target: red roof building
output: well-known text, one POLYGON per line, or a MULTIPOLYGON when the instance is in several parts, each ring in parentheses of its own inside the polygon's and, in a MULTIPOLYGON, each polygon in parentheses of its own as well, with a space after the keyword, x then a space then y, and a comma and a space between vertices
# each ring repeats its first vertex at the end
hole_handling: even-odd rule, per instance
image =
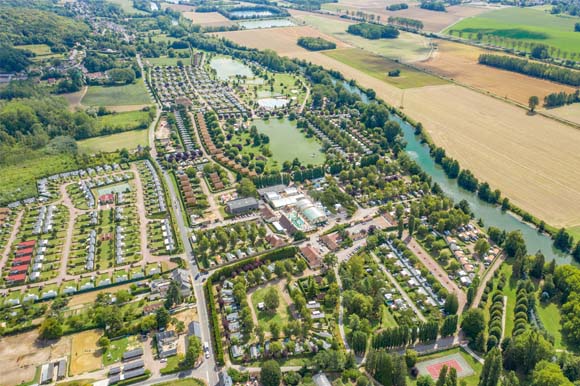
POLYGON ((30 241, 25 241, 18 244, 17 247, 18 249, 22 249, 27 248, 34 247, 36 243, 36 240, 28 240, 30 241))
POLYGON ((26 279, 27 274, 17 274, 13 275, 10 275, 7 277, 7 281, 12 284, 24 282, 26 279))
POLYGON ((21 265, 28 265, 30 262, 32 258, 31 256, 26 256, 18 258, 17 258, 12 261, 12 265, 14 266, 21 265))
POLYGON ((111 204, 115 202, 115 195, 112 193, 108 193, 110 194, 105 194, 100 196, 99 199, 100 204, 102 205, 107 204, 111 204))
POLYGON ((10 268, 10 274, 17 274, 26 273, 28 270, 28 265, 17 265, 19 266, 14 266, 10 268))
POLYGON ((16 251, 16 257, 31 256, 33 255, 34 249, 32 248, 28 248, 24 249, 21 249, 16 251))
POLYGON ((316 250, 309 244, 308 245, 301 247, 300 250, 301 254, 303 255, 307 262, 310 268, 313 269, 319 268, 321 264, 321 260, 320 256, 316 250))

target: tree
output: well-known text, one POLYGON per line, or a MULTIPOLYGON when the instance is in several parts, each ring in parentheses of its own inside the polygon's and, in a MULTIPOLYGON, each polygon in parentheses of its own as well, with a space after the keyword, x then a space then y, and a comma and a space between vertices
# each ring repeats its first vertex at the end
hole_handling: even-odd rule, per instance
POLYGON ((352 347, 355 353, 359 356, 364 356, 365 350, 366 352, 367 340, 367 334, 366 334, 362 331, 353 331, 351 339, 352 343, 352 347))
POLYGON ((499 348, 495 347, 486 355, 484 363, 479 382, 478 386, 498 386, 502 370, 502 357, 499 348))
POLYGON ((475 252, 481 257, 489 250, 490 246, 489 242, 484 238, 481 238, 477 240, 477 241, 474 248, 475 252))
POLYGON ((478 308, 473 308, 465 312, 463 320, 461 324, 461 328, 470 341, 474 341, 478 335, 481 331, 485 330, 485 319, 484 314, 482 310, 478 308))
POLYGON ((56 339, 61 337, 63 333, 62 325, 58 319, 49 315, 42 323, 40 327, 39 336, 42 339, 56 339))
POLYGON ((273 340, 277 340, 279 338, 280 334, 280 325, 276 322, 271 322, 270 325, 270 330, 272 337, 273 340))
POLYGON ((97 345, 103 349, 103 352, 106 352, 110 345, 110 339, 106 336, 102 335, 97 342, 97 345))
POLYGON ((531 96, 529 99, 528 104, 531 112, 534 112, 539 103, 539 98, 536 96, 531 96))
POLYGON ((454 293, 449 293, 446 298, 445 304, 444 305, 444 309, 446 313, 452 315, 457 313, 459 305, 457 295, 454 293))
POLYGON ((434 386, 435 384, 431 376, 427 375, 422 375, 417 378, 417 386, 434 386))
POLYGON ((543 360, 550 360, 554 352, 552 345, 538 332, 532 329, 528 329, 511 339, 510 343, 504 351, 504 366, 509 370, 521 371, 522 373, 527 374, 535 367, 537 363, 543 360))
POLYGON ((525 242, 522 235, 521 231, 512 231, 507 234, 504 244, 504 246, 506 253, 509 257, 515 257, 518 253, 523 256, 527 253, 525 242))
POLYGON ((237 190, 238 194, 242 197, 257 197, 257 189, 253 182, 248 178, 242 178, 240 182, 237 190))
POLYGON ((166 299, 164 305, 166 309, 171 309, 174 305, 183 303, 183 298, 180 291, 178 283, 174 280, 171 280, 169 287, 167 291, 166 299))
POLYGON ((160 329, 166 328, 169 324, 170 316, 169 312, 165 307, 161 307, 156 311, 156 315, 157 327, 160 329))
POLYGON ((535 367, 533 373, 532 381, 531 386, 573 386, 573 384, 570 380, 566 378, 561 369, 557 364, 553 363, 543 360, 538 363, 535 367))
POLYGON ((188 337, 188 342, 187 349, 184 360, 181 364, 182 368, 192 368, 202 352, 202 347, 200 339, 197 336, 193 335, 188 337))
POLYGON ((263 386, 279 386, 282 378, 282 373, 279 365, 275 360, 270 360, 263 363, 261 368, 260 377, 261 382, 263 386))
POLYGON ((272 313, 275 313, 280 303, 279 296, 277 289, 274 287, 270 287, 266 293, 264 297, 264 304, 267 310, 272 313))
POLYGON ((405 361, 408 369, 410 369, 414 367, 416 363, 418 358, 418 354, 415 350, 411 349, 407 349, 405 352, 405 361))

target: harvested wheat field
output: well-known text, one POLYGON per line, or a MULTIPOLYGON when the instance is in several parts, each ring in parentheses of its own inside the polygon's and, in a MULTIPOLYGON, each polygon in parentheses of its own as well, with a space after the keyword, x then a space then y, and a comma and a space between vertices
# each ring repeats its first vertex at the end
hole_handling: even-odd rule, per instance
POLYGON ((552 109, 548 109, 544 110, 544 113, 555 116, 555 117, 569 121, 574 123, 580 125, 580 105, 578 104, 569 105, 560 107, 552 109))
POLYGON ((570 226, 580 224, 580 138, 580 131, 538 115, 530 116, 522 109, 472 90, 456 85, 443 85, 401 90, 320 53, 306 52, 295 56, 343 73, 346 79, 356 79, 361 86, 374 89, 378 97, 397 107, 404 101, 404 112, 416 120, 422 122, 436 144, 446 149, 447 153, 474 172, 476 176, 502 191, 512 202, 554 226, 570 226))
POLYGON ((100 369, 102 365, 102 354, 101 350, 97 345, 98 340, 102 334, 102 332, 98 330, 91 330, 75 334, 72 338, 70 373, 76 375, 100 369))
POLYGON ((439 32, 462 19, 480 14, 496 7, 479 7, 462 5, 446 7, 446 12, 439 12, 421 9, 418 3, 411 3, 407 9, 396 11, 389 11, 385 9, 388 4, 399 3, 401 1, 366 1, 348 0, 337 3, 324 4, 323 8, 341 13, 356 11, 361 11, 365 13, 380 16, 382 21, 386 21, 390 16, 403 17, 415 19, 422 21, 424 25, 424 30, 430 32, 439 32))
POLYGON ((264 49, 272 49, 284 56, 292 56, 299 53, 307 53, 309 51, 297 45, 297 39, 300 37, 320 37, 329 41, 336 43, 337 48, 342 48, 349 47, 348 45, 311 27, 302 26, 300 27, 288 27, 267 29, 247 30, 217 33, 217 35, 231 40, 237 43, 251 48, 264 49))
POLYGON ((422 122, 436 144, 446 149, 447 153, 458 160, 462 166, 473 171, 477 177, 498 188, 517 205, 555 226, 570 226, 580 224, 580 140, 580 131, 544 117, 527 115, 523 110, 503 102, 459 86, 451 85, 407 90, 405 97, 405 112, 416 120, 422 122))
POLYGON ((38 335, 38 331, 35 330, 13 336, 4 337, 0 341, 0 355, 3 365, 1 384, 6 386, 15 385, 32 381, 35 375, 37 366, 52 360, 56 360, 68 355, 70 351, 70 337, 63 337, 57 341, 45 342, 41 342, 37 341, 38 335))
POLYGON ((183 12, 183 16, 188 19, 192 21, 194 24, 198 24, 203 26, 208 25, 218 26, 219 25, 231 25, 234 23, 219 13, 217 12, 205 12, 201 13, 193 12, 183 12))
POLYGON ((176 11, 183 12, 191 12, 195 11, 195 7, 193 6, 182 4, 165 3, 161 3, 161 4, 162 9, 166 9, 168 8, 176 11))
POLYGON ((545 80, 535 78, 516 73, 478 64, 479 55, 488 51, 480 48, 458 43, 441 40, 435 40, 438 47, 435 54, 427 61, 415 63, 415 66, 456 81, 462 84, 505 98, 513 100, 521 104, 527 105, 530 96, 538 96, 542 102, 545 96, 551 93, 564 91, 568 93, 575 92, 574 88, 545 80))

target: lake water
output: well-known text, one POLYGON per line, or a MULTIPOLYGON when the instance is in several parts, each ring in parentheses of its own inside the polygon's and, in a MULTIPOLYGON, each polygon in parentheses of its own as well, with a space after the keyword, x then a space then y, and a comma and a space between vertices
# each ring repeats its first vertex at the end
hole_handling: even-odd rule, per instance
POLYGON ((289 100, 285 98, 263 98, 257 100, 258 105, 267 109, 281 108, 282 107, 286 106, 289 102, 289 100))
POLYGON ((272 12, 268 11, 232 11, 234 12, 230 12, 230 15, 237 18, 259 18, 270 17, 274 15, 272 12))
POLYGON ((245 21, 239 22, 240 27, 246 29, 260 29, 264 28, 283 27, 287 27, 296 25, 289 19, 271 19, 269 20, 265 20, 245 21))
MULTIPOLYGON (((413 127, 396 115, 391 115, 391 119, 399 123, 404 134, 404 138, 407 143, 406 151, 420 166, 442 189, 446 195, 450 197, 456 202, 463 200, 467 201, 476 218, 481 218, 486 228, 492 226, 508 231, 520 230, 526 243, 528 254, 533 254, 540 250, 548 260, 555 259, 557 264, 574 263, 571 257, 554 248, 552 240, 549 236, 540 233, 532 226, 523 222, 508 212, 503 212, 498 206, 492 205, 478 198, 476 194, 465 190, 459 187, 456 181, 448 178, 442 168, 434 162, 427 145, 421 143, 419 138, 415 136, 413 127)), ((365 103, 369 101, 367 96, 358 88, 344 82, 343 84, 349 91, 359 94, 365 103)))
POLYGON ((303 134, 297 127, 297 122, 284 118, 282 119, 272 118, 266 121, 264 120, 254 120, 251 124, 256 126, 259 133, 264 133, 270 138, 269 147, 272 152, 274 160, 278 161, 280 167, 284 161, 291 161, 297 158, 305 165, 312 164, 314 165, 323 164, 325 157, 321 150, 322 145, 315 138, 306 138, 303 134))
POLYGON ((220 80, 226 80, 237 75, 249 77, 250 78, 254 76, 254 75, 250 67, 239 61, 234 60, 229 58, 223 58, 219 57, 217 58, 213 58, 210 63, 211 67, 216 70, 217 76, 220 80))

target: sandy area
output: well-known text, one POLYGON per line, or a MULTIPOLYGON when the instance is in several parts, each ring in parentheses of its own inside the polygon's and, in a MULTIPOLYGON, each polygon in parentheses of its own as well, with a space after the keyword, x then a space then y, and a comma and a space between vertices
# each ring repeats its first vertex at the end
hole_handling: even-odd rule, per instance
POLYGON ((69 369, 71 374, 76 375, 96 370, 102 368, 101 350, 96 344, 102 333, 98 330, 90 330, 73 335, 72 340, 72 347, 70 353, 70 359, 71 361, 69 369))
POLYGON ((260 49, 272 49, 283 55, 291 56, 300 53, 307 53, 309 51, 297 45, 298 38, 303 37, 320 37, 337 44, 337 48, 350 47, 345 43, 308 26, 301 26, 299 27, 289 27, 266 29, 250 30, 246 30, 218 33, 217 35, 222 36, 248 47, 260 49))
POLYGON ((530 95, 537 95, 541 102, 547 94, 564 91, 569 93, 575 92, 574 88, 556 83, 482 65, 477 62, 479 55, 488 51, 477 47, 441 40, 435 40, 438 47, 434 56, 426 62, 415 63, 416 66, 474 88, 487 91, 500 97, 513 100, 527 106, 530 95))
POLYGON ((9 386, 31 381, 35 375, 36 367, 41 365, 46 362, 56 360, 68 355, 70 351, 71 337, 64 337, 57 341, 49 344, 42 344, 37 342, 38 332, 39 331, 36 330, 12 336, 5 337, 0 340, 0 356, 2 359, 3 369, 1 378, 1 384, 5 386, 9 386))

